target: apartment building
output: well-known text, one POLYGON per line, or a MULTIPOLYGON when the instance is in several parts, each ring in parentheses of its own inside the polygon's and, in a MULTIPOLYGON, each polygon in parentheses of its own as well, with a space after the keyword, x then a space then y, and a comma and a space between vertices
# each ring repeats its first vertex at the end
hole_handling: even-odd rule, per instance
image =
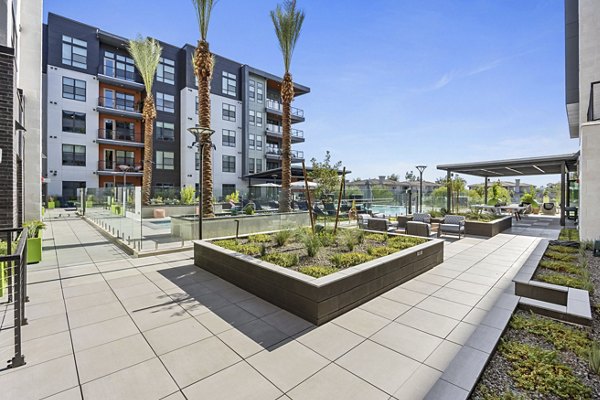
POLYGON ((17 227, 25 220, 41 218, 41 142, 41 78, 39 73, 42 63, 42 2, 37 0, 24 1, 14 0, 0 0, 0 188, 0 228, 17 227))
MULTIPOLYGON (((45 103, 47 174, 46 194, 68 199, 74 197, 78 188, 102 188, 126 185, 140 186, 143 170, 143 136, 142 105, 144 86, 126 49, 127 39, 91 26, 50 13, 44 30, 44 81, 48 88, 45 103)), ((279 168, 281 164, 281 106, 279 100, 280 77, 215 54, 215 65, 211 87, 211 127, 214 131, 213 176, 215 197, 220 198, 236 190, 245 191, 249 175, 269 169, 279 168)), ((186 130, 198 123, 198 97, 196 80, 191 62, 194 49, 189 43, 180 48, 160 41, 163 52, 153 88, 157 112, 154 134, 153 185, 156 189, 193 185, 197 187, 199 179, 199 163, 195 138, 186 130)), ((294 147, 304 141, 304 133, 293 126, 294 161, 301 161, 304 155, 294 147)), ((303 111, 293 107, 293 123, 304 122, 303 111)), ((296 83, 296 96, 308 93, 310 89, 296 83)))
POLYGON ((578 169, 579 193, 579 229, 582 240, 600 240, 600 214, 598 210, 598 202, 600 198, 600 40, 600 3, 596 0, 565 0, 565 65, 566 105, 569 127, 570 137, 579 141, 580 153, 578 169))

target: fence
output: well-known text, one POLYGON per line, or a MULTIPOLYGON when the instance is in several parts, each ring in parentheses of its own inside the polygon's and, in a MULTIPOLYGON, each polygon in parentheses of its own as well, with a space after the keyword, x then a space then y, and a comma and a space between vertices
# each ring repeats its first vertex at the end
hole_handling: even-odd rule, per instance
MULTIPOLYGON (((0 267, 7 271, 6 281, 8 292, 8 302, 13 304, 13 324, 12 328, 14 331, 14 355, 12 359, 8 361, 8 368, 15 368, 26 364, 24 356, 22 352, 22 342, 21 327, 27 324, 27 320, 25 317, 25 304, 28 300, 27 293, 27 273, 26 269, 27 261, 27 244, 28 228, 8 229, 0 229, 0 236, 2 236, 6 245, 6 254, 0 257, 0 267), (13 251, 17 237, 16 247, 13 251)), ((4 280, 0 285, 4 287, 4 280)))

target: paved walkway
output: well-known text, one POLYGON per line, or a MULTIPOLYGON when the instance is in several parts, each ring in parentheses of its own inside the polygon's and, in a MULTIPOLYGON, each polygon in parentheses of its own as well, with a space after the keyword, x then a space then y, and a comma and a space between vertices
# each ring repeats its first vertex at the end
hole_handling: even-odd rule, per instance
MULTIPOLYGON (((320 327, 316 327, 194 266, 191 251, 137 259, 129 258, 81 219, 51 221, 44 237, 44 262, 30 268, 29 304, 26 311, 29 323, 23 330, 27 366, 0 371, 0 388, 3 398, 12 399, 218 399, 292 399, 296 400, 343 399, 418 399, 425 395, 478 325, 485 324, 494 330, 494 315, 501 313, 505 290, 511 290, 511 279, 539 241, 536 237, 501 234, 491 239, 467 238, 447 244, 443 264, 320 327)), ((10 359, 12 348, 11 314, 1 310, 0 352, 4 360, 10 359)))

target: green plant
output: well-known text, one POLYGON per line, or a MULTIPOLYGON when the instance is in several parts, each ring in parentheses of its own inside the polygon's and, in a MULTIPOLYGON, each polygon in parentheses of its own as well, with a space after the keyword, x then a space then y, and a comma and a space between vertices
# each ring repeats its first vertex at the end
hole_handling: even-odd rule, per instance
POLYGON ((315 199, 321 199, 332 193, 334 193, 338 190, 340 183, 340 178, 338 174, 338 170, 343 162, 339 161, 333 164, 331 162, 331 154, 327 150, 323 162, 318 162, 316 158, 311 159, 312 166, 312 170, 309 174, 309 177, 319 185, 314 189, 315 199))
POLYGON ((333 265, 338 268, 345 268, 360 264, 369 261, 373 259, 374 257, 368 254, 355 252, 336 254, 332 255, 330 260, 333 265))
POLYGON ((38 237, 39 232, 47 227, 46 226, 46 225, 43 221, 39 220, 30 220, 32 221, 27 221, 23 223, 23 227, 27 227, 28 229, 28 238, 34 238, 38 237))
POLYGON ((415 246, 427 242, 427 240, 422 238, 402 236, 393 236, 387 241, 387 245, 394 248, 396 251, 401 250, 415 246))
POLYGON ((381 243, 385 243, 388 239, 388 235, 386 234, 382 234, 368 233, 370 234, 365 234, 364 239, 381 243))
POLYGON ((315 257, 322 246, 320 235, 316 234, 306 234, 302 236, 301 241, 306 249, 308 257, 315 257))
POLYGON ((337 237, 333 232, 326 229, 322 230, 318 235, 322 246, 327 247, 333 246, 336 243, 337 237))
POLYGON ((254 215, 255 213, 255 211, 254 204, 247 204, 245 208, 244 209, 244 213, 247 215, 254 215))
POLYGON ((589 364, 590 368, 595 374, 600 375, 600 346, 597 342, 593 342, 589 350, 589 364))
POLYGON ((578 242, 580 239, 578 230, 575 228, 562 228, 558 239, 561 240, 570 241, 574 241, 578 242))
POLYGON ((277 232, 273 235, 276 242, 277 246, 284 246, 291 237, 292 237, 293 233, 291 230, 285 229, 286 230, 281 230, 277 232))
POLYGON ((241 244, 235 239, 227 239, 223 240, 213 241, 214 244, 229 250, 235 251, 243 254, 250 255, 257 255, 261 253, 261 247, 255 244, 241 244))
POLYGON ((542 259, 539 264, 540 267, 546 268, 554 271, 571 273, 573 274, 577 274, 581 273, 581 269, 578 265, 571 262, 546 260, 542 259))
POLYGON ((577 261, 578 256, 574 253, 568 253, 551 251, 547 251, 544 255, 545 258, 547 258, 558 261, 567 262, 573 262, 577 261))
POLYGON ((260 248, 260 256, 263 257, 266 255, 267 251, 266 245, 263 243, 261 243, 260 248))
POLYGON ((574 277, 566 275, 559 273, 551 273, 537 276, 536 277, 537 280, 553 284, 591 291, 593 291, 593 286, 589 280, 586 280, 580 277, 574 277))
POLYGON ((237 189, 236 191, 226 195, 225 200, 227 202, 233 201, 234 203, 238 203, 239 201, 239 192, 237 189))
POLYGON ((504 358, 510 363, 512 368, 508 373, 519 387, 545 395, 552 394, 566 399, 580 398, 587 399, 591 397, 591 388, 583 384, 573 373, 570 367, 560 363, 556 352, 545 350, 539 347, 512 341, 501 343, 499 349, 504 358))
POLYGON ((510 389, 506 388, 505 391, 499 394, 483 384, 479 384, 476 389, 475 395, 476 393, 484 400, 526 400, 526 397, 522 395, 513 393, 510 389))
POLYGON ((254 234, 256 235, 251 235, 248 237, 248 241, 254 243, 266 243, 271 242, 272 238, 271 235, 263 234, 254 234))
POLYGON ((297 254, 293 253, 271 253, 262 257, 262 260, 278 265, 283 267, 288 268, 292 267, 298 264, 299 258, 297 254))
POLYGON ((548 251, 564 253, 577 253, 578 249, 576 247, 557 245, 549 245, 547 251, 548 251))
POLYGON ((353 251, 355 247, 359 244, 359 240, 358 236, 360 236, 355 232, 364 232, 361 230, 353 230, 347 229, 343 231, 341 235, 342 243, 348 250, 349 251, 353 251))
POLYGON ((338 269, 332 267, 318 266, 307 266, 303 267, 299 267, 298 271, 307 275, 317 278, 331 274, 338 271, 338 269))
POLYGON ((520 200, 523 203, 527 203, 531 204, 532 207, 539 207, 539 204, 535 199, 532 193, 527 193, 523 195, 520 200))
POLYGON ((186 186, 182 188, 181 187, 180 193, 181 203, 188 205, 193 204, 195 201, 195 188, 192 186, 186 186))
POLYGON ((375 258, 386 256, 393 253, 398 251, 398 249, 397 248, 389 247, 368 247, 367 249, 367 253, 371 256, 375 258))

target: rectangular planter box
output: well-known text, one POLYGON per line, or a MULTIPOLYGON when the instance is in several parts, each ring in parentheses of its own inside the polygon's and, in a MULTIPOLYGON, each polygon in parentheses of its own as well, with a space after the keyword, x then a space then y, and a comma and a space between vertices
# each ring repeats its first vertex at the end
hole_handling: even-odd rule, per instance
POLYGON ((56 207, 56 203, 54 201, 51 201, 47 202, 47 208, 50 209, 54 209, 56 207))
POLYGON ((27 264, 39 263, 42 259, 42 238, 40 233, 38 237, 34 238, 27 238, 27 264))
POLYGON ((320 325, 417 276, 443 262, 443 240, 431 239, 426 243, 340 271, 319 279, 217 246, 206 240, 194 242, 194 255, 195 265, 208 271, 235 285, 316 325, 320 325))
POLYGON ((469 235, 481 236, 486 237, 492 237, 512 227, 512 216, 507 216, 490 222, 470 221, 465 221, 465 233, 469 235))

